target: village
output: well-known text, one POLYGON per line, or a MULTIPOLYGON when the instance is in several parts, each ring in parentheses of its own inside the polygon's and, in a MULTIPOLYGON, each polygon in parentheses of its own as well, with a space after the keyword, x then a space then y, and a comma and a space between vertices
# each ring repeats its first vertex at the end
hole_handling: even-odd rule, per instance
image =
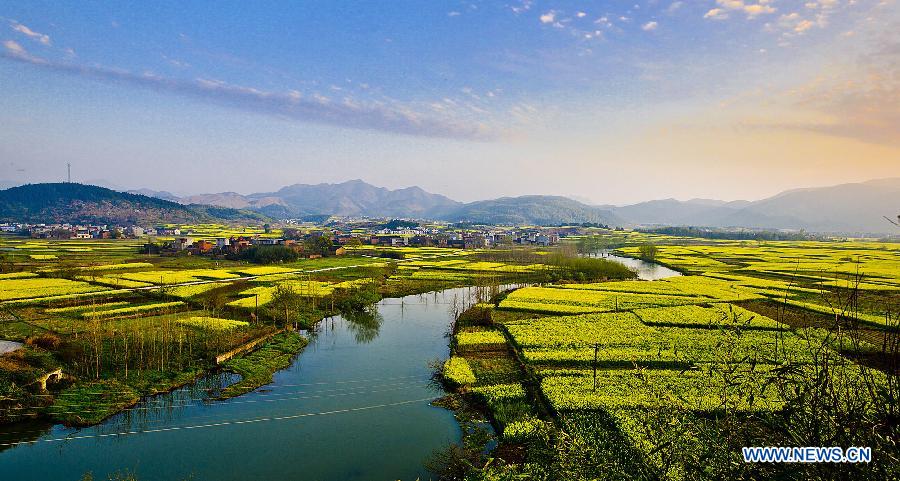
POLYGON ((14 233, 36 239, 139 239, 145 241, 144 252, 163 255, 193 255, 222 256, 235 255, 254 246, 286 246, 304 257, 343 255, 348 247, 378 246, 399 247, 438 247, 454 249, 476 249, 502 245, 554 246, 565 237, 584 234, 588 229, 580 226, 564 227, 520 227, 476 226, 453 224, 420 224, 414 221, 359 218, 333 218, 323 225, 305 222, 286 222, 282 225, 265 225, 248 233, 235 234, 223 228, 218 231, 202 226, 127 226, 76 224, 24 224, 12 223, 0 224, 0 232, 14 233))

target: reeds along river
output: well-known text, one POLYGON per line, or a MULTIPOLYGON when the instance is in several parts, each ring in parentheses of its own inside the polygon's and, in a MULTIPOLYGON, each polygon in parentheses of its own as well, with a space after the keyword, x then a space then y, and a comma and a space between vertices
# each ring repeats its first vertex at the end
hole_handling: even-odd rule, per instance
POLYGON ((12 480, 76 480, 89 471, 96 480, 117 472, 132 472, 141 480, 213 479, 222 480, 270 479, 385 480, 430 478, 422 464, 432 452, 460 439, 461 431, 451 412, 428 404, 443 393, 431 383, 429 362, 448 356, 448 340, 445 335, 457 312, 472 300, 474 289, 465 288, 397 299, 385 299, 371 312, 322 320, 310 343, 289 368, 276 374, 274 383, 243 396, 225 401, 208 401, 220 387, 235 380, 228 374, 211 375, 189 387, 150 399, 93 427, 78 430, 37 424, 23 424, 0 428, 0 478, 12 480))

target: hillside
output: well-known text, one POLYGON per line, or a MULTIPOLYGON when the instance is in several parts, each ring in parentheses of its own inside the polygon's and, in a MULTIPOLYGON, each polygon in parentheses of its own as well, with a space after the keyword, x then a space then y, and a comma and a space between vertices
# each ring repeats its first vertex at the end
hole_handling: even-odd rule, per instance
POLYGON ((593 222, 618 224, 622 221, 611 213, 564 197, 544 196, 528 196, 481 201, 465 204, 450 199, 442 195, 430 193, 417 186, 393 190, 372 185, 358 179, 336 184, 297 184, 285 187, 277 191, 244 195, 232 192, 198 195, 178 199, 182 203, 201 203, 227 207, 251 209, 274 218, 295 218, 322 215, 416 218, 429 218, 441 220, 504 224, 548 224, 593 222))
POLYGON ((45 183, 24 185, 0 191, 0 222, 62 223, 133 224, 168 223, 187 223, 229 221, 259 221, 265 219, 260 214, 232 209, 208 206, 186 205, 143 195, 115 191, 102 187, 72 183, 45 183))
POLYGON ((669 199, 645 202, 610 209, 630 223, 642 224, 689 225, 715 227, 738 227, 805 230, 821 232, 868 233, 889 233, 893 228, 882 216, 894 217, 900 207, 900 178, 890 178, 858 183, 851 183, 825 187, 789 190, 768 198, 752 202, 745 201, 719 202, 704 200, 680 201, 669 199))
POLYGON ((261 193, 243 195, 232 192, 198 195, 180 199, 180 202, 208 204, 236 208, 250 208, 274 217, 289 218, 323 214, 347 216, 400 217, 428 217, 435 213, 451 210, 461 204, 441 195, 429 193, 418 187, 412 187, 394 190, 374 186, 360 180, 352 180, 336 184, 297 184, 285 187, 275 192, 261 193))
POLYGON ((618 225, 622 223, 621 219, 611 212, 589 206, 565 197, 553 196, 536 196, 507 197, 491 200, 473 202, 462 206, 446 215, 446 220, 493 224, 525 224, 542 225, 596 223, 618 225))
POLYGON ((654 200, 625 206, 590 206, 571 198, 544 196, 507 197, 464 204, 417 187, 392 190, 374 186, 358 179, 336 184, 296 184, 271 192, 244 195, 231 192, 176 198, 167 192, 141 191, 185 204, 205 204, 234 209, 247 209, 272 218, 305 218, 328 215, 435 219, 440 220, 506 224, 549 224, 593 222, 614 225, 676 225, 804 230, 820 232, 869 233, 891 233, 893 228, 882 216, 895 217, 900 203, 900 177, 826 187, 790 190, 769 198, 751 202, 743 200, 729 202, 711 199, 694 199, 686 201, 671 199, 654 200))

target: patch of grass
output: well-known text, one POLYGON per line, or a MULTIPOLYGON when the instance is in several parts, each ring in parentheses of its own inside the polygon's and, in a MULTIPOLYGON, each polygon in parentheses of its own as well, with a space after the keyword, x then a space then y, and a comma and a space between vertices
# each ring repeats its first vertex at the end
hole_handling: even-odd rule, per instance
POLYGON ((85 426, 95 424, 125 408, 134 404, 140 399, 139 393, 129 386, 116 380, 100 380, 89 382, 79 383, 60 393, 47 411, 54 420, 70 426, 85 426))
POLYGON ((223 399, 239 396, 271 382, 275 372, 289 366, 294 356, 302 350, 309 342, 306 338, 295 332, 288 332, 278 335, 257 350, 243 356, 229 360, 224 365, 225 369, 242 376, 242 380, 222 390, 219 397, 223 399))

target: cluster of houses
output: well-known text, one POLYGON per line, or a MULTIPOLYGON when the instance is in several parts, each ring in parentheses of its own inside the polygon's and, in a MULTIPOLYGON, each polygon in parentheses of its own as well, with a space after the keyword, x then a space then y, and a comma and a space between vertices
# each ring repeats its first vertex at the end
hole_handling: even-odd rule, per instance
MULTIPOLYGON (((412 229, 390 230, 384 229, 359 236, 362 244, 401 246, 427 246, 469 249, 489 247, 497 245, 530 245, 549 246, 558 244, 561 238, 571 234, 567 232, 561 232, 557 229, 534 228, 517 230, 489 228, 485 227, 462 230, 444 229, 412 229)), ((348 242, 346 236, 337 236, 339 242, 348 242)))
POLYGON ((142 227, 136 226, 85 225, 69 224, 25 224, 5 223, 0 225, 0 232, 15 233, 25 235, 37 239, 102 239, 125 238, 140 238, 146 235, 147 231, 142 227))
POLYGON ((301 252, 306 241, 324 236, 329 237, 332 244, 333 254, 342 253, 345 246, 446 247, 460 249, 484 248, 499 245, 524 245, 551 246, 559 243, 561 238, 582 233, 583 228, 575 227, 544 228, 540 227, 510 228, 486 226, 461 229, 446 225, 387 228, 377 224, 361 225, 357 223, 332 223, 326 228, 319 226, 286 226, 281 231, 281 238, 270 235, 239 236, 211 238, 194 234, 189 229, 167 226, 148 228, 137 226, 82 225, 64 224, 0 224, 0 232, 12 232, 43 239, 93 239, 126 238, 137 239, 155 235, 175 239, 152 248, 164 252, 186 252, 192 254, 234 254, 255 245, 285 245, 301 252))
POLYGON ((325 251, 305 252, 305 243, 296 239, 290 239, 256 236, 233 236, 229 237, 218 237, 214 239, 204 239, 189 237, 177 237, 170 241, 161 244, 149 243, 144 246, 145 252, 159 254, 172 254, 185 253, 189 255, 219 255, 226 256, 239 254, 243 251, 255 246, 270 246, 279 245, 287 247, 306 257, 315 258, 325 255, 342 255, 347 251, 342 245, 332 242, 325 251))

